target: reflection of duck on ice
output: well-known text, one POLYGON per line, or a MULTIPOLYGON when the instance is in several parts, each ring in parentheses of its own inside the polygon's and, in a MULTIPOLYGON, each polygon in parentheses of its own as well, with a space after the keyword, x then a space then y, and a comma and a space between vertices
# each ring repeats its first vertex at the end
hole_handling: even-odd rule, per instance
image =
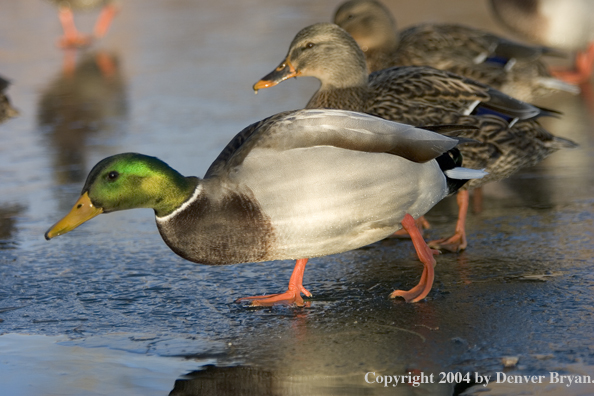
POLYGON ((55 165, 60 183, 80 182, 86 173, 85 166, 86 140, 91 133, 118 129, 118 122, 126 116, 127 108, 125 82, 120 72, 120 64, 116 55, 103 51, 82 53, 76 64, 73 59, 66 61, 64 68, 59 74, 44 90, 39 99, 37 119, 38 124, 48 137, 57 151, 55 165))

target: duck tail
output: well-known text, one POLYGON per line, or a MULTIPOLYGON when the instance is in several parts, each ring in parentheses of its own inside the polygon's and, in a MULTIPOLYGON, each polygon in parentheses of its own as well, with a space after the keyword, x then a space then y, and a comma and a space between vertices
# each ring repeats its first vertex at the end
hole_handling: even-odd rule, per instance
POLYGON ((472 179, 479 179, 487 175, 487 172, 480 170, 476 170, 462 167, 463 158, 460 152, 457 148, 454 148, 436 158, 437 161, 442 171, 444 172, 448 189, 448 194, 450 195, 456 192, 467 182, 472 179))
POLYGON ((562 91, 570 93, 576 95, 580 93, 580 89, 579 86, 572 84, 566 82, 553 77, 540 77, 536 79, 536 83, 542 87, 556 91, 562 91))
POLYGON ((540 49, 541 50, 543 55, 548 56, 562 58, 568 58, 569 56, 568 52, 566 51, 550 47, 545 46, 541 46, 540 49))
POLYGON ((444 171, 447 177, 454 179, 462 180, 467 181, 473 179, 478 179, 482 178, 488 174, 488 173, 483 170, 479 170, 466 168, 462 167, 457 167, 452 169, 444 171))
POLYGON ((555 136, 550 145, 552 147, 555 149, 573 149, 578 147, 579 145, 575 142, 569 139, 564 138, 555 136))
POLYGON ((539 106, 534 106, 541 110, 541 111, 539 115, 535 118, 542 117, 547 117, 560 118, 564 114, 560 111, 559 111, 539 106))

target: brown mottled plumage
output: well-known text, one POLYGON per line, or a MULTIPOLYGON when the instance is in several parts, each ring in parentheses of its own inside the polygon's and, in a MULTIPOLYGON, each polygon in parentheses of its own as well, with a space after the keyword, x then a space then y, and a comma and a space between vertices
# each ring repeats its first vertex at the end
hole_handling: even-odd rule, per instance
POLYGON ((343 28, 352 35, 364 51, 370 71, 376 71, 394 66, 429 66, 442 70, 446 70, 484 83, 523 100, 528 100, 560 90, 578 93, 579 89, 572 85, 564 83, 552 77, 541 59, 544 55, 561 56, 565 54, 546 47, 521 44, 478 29, 454 24, 422 24, 411 27, 399 32, 396 23, 389 10, 382 4, 374 0, 351 0, 342 4, 335 13, 334 22, 343 28))
POLYGON ((551 113, 510 97, 481 83, 448 72, 426 67, 396 67, 373 73, 367 77, 364 55, 352 37, 335 24, 317 24, 305 28, 297 34, 291 45, 287 56, 280 66, 255 85, 254 89, 266 88, 293 76, 312 76, 321 80, 321 86, 307 104, 306 108, 326 108, 349 109, 379 116, 386 119, 418 126, 426 126, 444 124, 456 124, 472 126, 478 128, 468 136, 477 142, 460 146, 465 166, 475 169, 485 168, 488 173, 487 177, 467 183, 466 189, 476 188, 487 182, 503 179, 522 167, 535 164, 553 152, 563 147, 574 147, 574 142, 556 137, 547 131, 536 121, 537 117, 551 113))

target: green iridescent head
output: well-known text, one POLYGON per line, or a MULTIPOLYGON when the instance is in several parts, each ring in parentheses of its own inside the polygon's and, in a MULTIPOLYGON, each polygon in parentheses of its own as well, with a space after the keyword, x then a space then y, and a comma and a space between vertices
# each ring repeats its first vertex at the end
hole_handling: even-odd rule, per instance
POLYGON ((158 216, 164 216, 172 212, 190 197, 197 183, 197 179, 193 177, 187 178, 182 175, 157 158, 135 153, 124 153, 105 158, 92 169, 87 178, 80 197, 69 214, 53 226, 46 234, 46 240, 65 233, 101 213, 138 208, 152 208, 158 216))

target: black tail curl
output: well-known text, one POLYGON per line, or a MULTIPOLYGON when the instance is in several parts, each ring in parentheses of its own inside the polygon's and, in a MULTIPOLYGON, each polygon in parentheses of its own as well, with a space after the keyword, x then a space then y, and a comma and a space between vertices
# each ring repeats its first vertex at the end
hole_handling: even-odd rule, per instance
MULTIPOLYGON (((462 167, 463 158, 460 152, 457 148, 453 148, 447 152, 436 158, 436 160, 439 165, 441 170, 444 172, 447 170, 453 169, 457 167, 462 167)), ((449 177, 445 174, 448 191, 449 195, 456 193, 463 185, 471 179, 453 179, 449 177)))

